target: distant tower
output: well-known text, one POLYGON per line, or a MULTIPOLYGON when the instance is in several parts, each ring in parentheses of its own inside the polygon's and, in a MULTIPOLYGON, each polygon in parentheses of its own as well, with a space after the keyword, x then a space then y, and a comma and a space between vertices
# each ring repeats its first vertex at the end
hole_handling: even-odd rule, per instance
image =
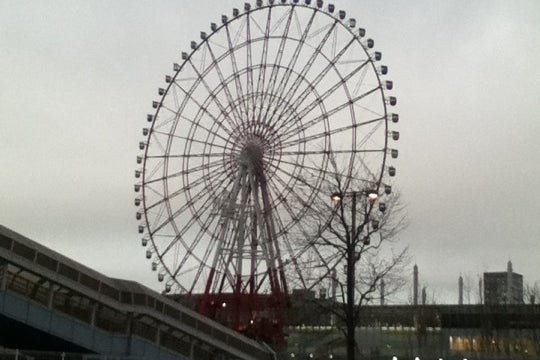
POLYGON ((483 304, 483 283, 481 278, 480 278, 478 283, 479 295, 479 304, 483 304))
POLYGON ((384 279, 381 279, 380 292, 380 304, 381 306, 384 305, 385 285, 384 279))
POLYGON ((336 291, 338 283, 337 278, 337 273, 335 267, 332 272, 331 294, 333 300, 336 300, 336 291))
POLYGON ((463 280, 462 276, 459 276, 458 284, 459 290, 459 294, 458 303, 459 305, 463 305, 463 280))
POLYGON ((418 305, 418 286, 419 288, 418 281, 418 267, 415 263, 413 273, 413 303, 414 305, 418 305))
POLYGON ((422 305, 426 305, 427 299, 427 295, 426 288, 425 285, 422 289, 422 305))
POLYGON ((506 304, 510 304, 514 303, 512 294, 513 296, 513 290, 512 292, 513 286, 512 282, 513 278, 512 274, 513 272, 512 265, 511 261, 508 261, 507 266, 507 272, 506 293, 506 304))

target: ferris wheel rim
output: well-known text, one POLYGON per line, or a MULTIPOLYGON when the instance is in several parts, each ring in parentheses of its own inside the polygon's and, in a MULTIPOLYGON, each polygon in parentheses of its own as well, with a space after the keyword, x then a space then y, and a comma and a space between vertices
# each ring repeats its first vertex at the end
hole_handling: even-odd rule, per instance
MULTIPOLYGON (((176 77, 180 74, 182 70, 192 56, 199 50, 204 47, 205 43, 209 43, 210 39, 220 30, 228 27, 230 23, 240 20, 243 16, 249 16, 249 14, 259 10, 266 9, 278 6, 293 6, 303 7, 315 10, 314 14, 318 12, 329 16, 334 20, 336 25, 340 24, 346 28, 354 36, 353 32, 342 23, 324 11, 302 4, 296 4, 280 3, 282 4, 269 5, 265 5, 245 12, 229 20, 218 27, 209 35, 205 36, 205 39, 197 45, 184 61, 176 73, 168 86, 156 111, 150 132, 154 132, 155 119, 157 119, 161 110, 162 110, 161 104, 163 100, 168 94, 172 86, 174 86, 176 77)), ((379 118, 384 120, 380 123, 384 123, 386 132, 388 127, 387 118, 387 111, 386 104, 384 101, 384 93, 382 90, 382 84, 379 76, 377 73, 378 86, 375 90, 381 89, 381 96, 383 96, 384 111, 384 115, 379 118)), ((148 229, 150 229, 150 222, 148 217, 145 194, 146 187, 143 185, 143 207, 145 210, 145 219, 148 229)), ((382 164, 381 168, 384 170, 386 162, 386 150, 388 147, 388 138, 385 138, 383 149, 384 153, 382 159, 382 164)), ((168 182, 164 171, 164 175, 162 180, 165 190, 164 195, 169 198, 168 182)), ((146 170, 146 162, 148 158, 148 151, 150 143, 150 137, 149 135, 145 152, 143 169, 146 170)), ((174 275, 177 271, 171 271, 168 267, 164 267, 168 274, 176 280, 174 275)), ((376 73, 374 62, 371 59, 366 61, 366 65, 371 65, 373 71, 376 73)), ((167 207, 167 211, 169 214, 171 218, 174 212, 169 206, 169 201, 166 199, 167 207)), ((167 163, 172 158, 168 156, 164 159, 164 163, 163 167, 164 169, 168 168, 167 163)), ((157 249, 154 239, 153 234, 149 232, 150 239, 155 249, 157 249)), ((381 170, 377 183, 380 184, 384 171, 381 170)), ((216 137, 218 133, 209 131, 208 136, 216 137)), ((176 227, 175 223, 171 221, 171 225, 175 228, 176 233, 179 234, 180 232, 176 227)), ((241 47, 239 43, 234 49, 230 49, 231 52, 241 47)), ((353 159, 356 154, 354 150, 350 153, 353 159)), ((162 255, 157 254, 159 259, 162 260, 162 255)), ((181 176, 183 177, 187 176, 187 171, 181 176)), ((281 66, 281 64, 274 64, 271 66, 281 66)), ((254 70, 252 69, 248 70, 246 67, 245 72, 254 70)), ((221 56, 225 57, 228 53, 225 53, 221 56)), ((350 162, 350 167, 352 167, 353 161, 350 162)), ((170 149, 169 143, 166 149, 170 149)), ((275 94, 271 94, 270 96, 275 96, 275 94)), ((187 147, 188 143, 186 142, 185 146, 187 147)), ((249 94, 245 96, 252 96, 249 94)), ((285 187, 289 189, 292 187, 285 187)), ((294 39, 288 39, 289 40, 296 40, 294 39)), ((206 99, 209 100, 210 96, 206 99)), ((191 212, 194 216, 195 213, 191 212)), ((207 70, 208 73, 211 70, 207 70)), ((185 137, 189 138, 189 135, 185 137)), ((211 147, 215 145, 210 145, 211 147)), ((144 170, 143 175, 144 177, 144 170)))

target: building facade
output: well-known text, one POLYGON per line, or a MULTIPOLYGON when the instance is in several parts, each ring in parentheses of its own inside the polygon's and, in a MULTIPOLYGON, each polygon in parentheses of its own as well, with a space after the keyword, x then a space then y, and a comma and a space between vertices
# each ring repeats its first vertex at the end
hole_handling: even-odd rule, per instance
POLYGON ((523 304, 523 275, 513 272, 512 264, 509 260, 506 272, 487 272, 483 274, 484 286, 484 304, 489 305, 523 304))

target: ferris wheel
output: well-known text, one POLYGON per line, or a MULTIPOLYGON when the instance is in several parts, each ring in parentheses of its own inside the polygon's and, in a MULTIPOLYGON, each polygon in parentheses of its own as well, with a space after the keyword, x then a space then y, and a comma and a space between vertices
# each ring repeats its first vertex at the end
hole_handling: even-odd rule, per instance
POLYGON ((173 67, 173 74, 165 76, 165 85, 158 90, 159 98, 151 104, 156 112, 147 116, 149 126, 143 129, 144 141, 139 142, 143 154, 137 158, 136 183, 139 229, 146 254, 166 292, 202 295, 202 311, 208 308, 218 294, 287 296, 291 284, 309 284, 300 265, 303 256, 314 256, 309 250, 318 231, 305 222, 304 215, 315 203, 330 200, 324 185, 337 171, 331 164, 344 164, 343 172, 350 177, 359 175, 378 190, 387 175, 394 175, 396 169, 388 164, 387 157, 397 157, 397 151, 388 145, 391 140, 397 140, 399 132, 389 130, 389 124, 398 121, 398 115, 387 110, 396 103, 395 97, 386 94, 394 85, 383 77, 389 69, 380 63, 381 53, 373 50, 374 44, 347 14, 319 1, 258 1, 252 6, 246 3, 242 10, 233 9, 231 17, 222 15, 220 23, 211 23, 209 31, 200 33, 200 37, 173 67))

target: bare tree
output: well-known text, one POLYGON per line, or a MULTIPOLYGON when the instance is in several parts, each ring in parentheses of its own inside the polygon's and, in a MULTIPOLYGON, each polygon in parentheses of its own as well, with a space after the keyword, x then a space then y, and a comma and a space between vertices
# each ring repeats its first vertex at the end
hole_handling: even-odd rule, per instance
POLYGON ((312 244, 320 260, 319 267, 322 271, 321 279, 326 276, 332 278, 333 285, 330 297, 334 299, 333 306, 328 308, 337 319, 346 338, 347 356, 349 360, 355 359, 357 348, 354 331, 359 324, 362 306, 371 303, 380 297, 380 288, 383 278, 385 298, 401 290, 406 281, 403 275, 409 262, 407 247, 399 244, 397 235, 406 225, 403 207, 398 193, 389 191, 384 185, 376 187, 377 181, 368 181, 342 175, 334 162, 334 171, 326 186, 328 193, 327 200, 314 203, 305 215, 308 223, 318 230, 318 235, 312 244), (332 204, 331 195, 335 199, 332 204))
POLYGON ((538 281, 533 284, 529 283, 525 285, 523 294, 524 296, 524 303, 529 304, 533 304, 537 303, 540 299, 540 281, 538 281))

